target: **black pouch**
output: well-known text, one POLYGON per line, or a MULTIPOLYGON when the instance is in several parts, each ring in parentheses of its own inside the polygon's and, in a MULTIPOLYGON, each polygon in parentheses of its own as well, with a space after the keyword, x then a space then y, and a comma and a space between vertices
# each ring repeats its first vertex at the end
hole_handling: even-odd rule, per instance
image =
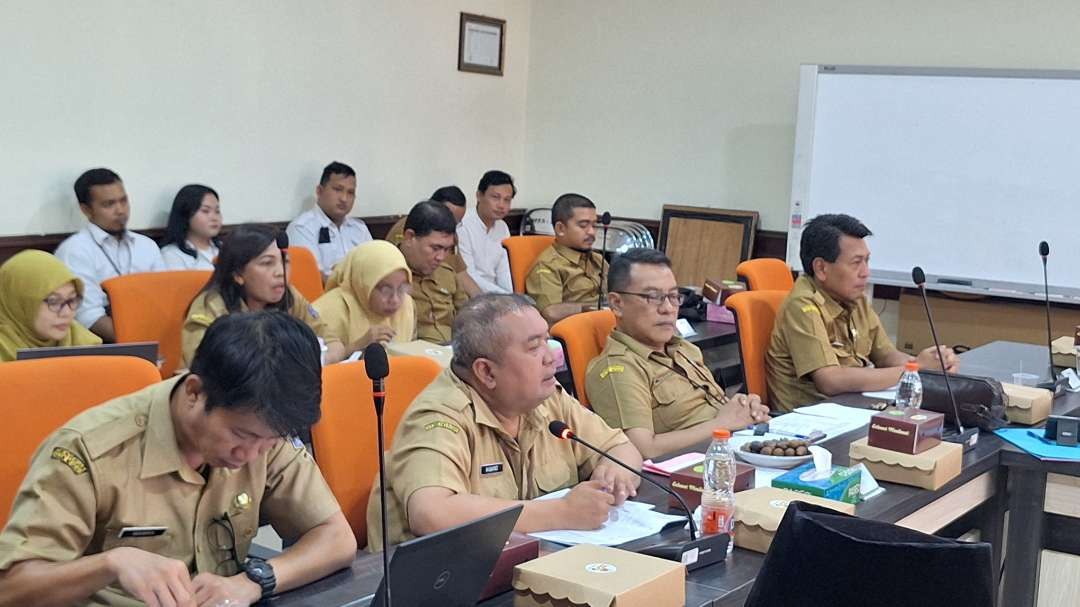
MULTIPOLYGON (((966 427, 976 426, 982 431, 990 432, 1006 425, 1008 421, 1006 415, 1006 397, 1000 381, 984 377, 950 374, 949 380, 959 413, 961 423, 966 427)), ((919 371, 923 389, 922 408, 944 414, 948 423, 955 425, 955 417, 943 373, 936 371, 919 371)))

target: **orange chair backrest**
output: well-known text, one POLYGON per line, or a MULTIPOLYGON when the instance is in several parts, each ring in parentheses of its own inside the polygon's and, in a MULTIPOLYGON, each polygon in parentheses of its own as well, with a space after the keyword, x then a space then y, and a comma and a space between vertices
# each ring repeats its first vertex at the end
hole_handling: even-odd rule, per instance
POLYGON ((542 235, 527 235, 525 236, 512 236, 503 240, 502 244, 507 253, 509 262, 514 293, 525 294, 525 282, 528 274, 539 255, 554 242, 554 236, 542 235))
POLYGON ((765 365, 765 356, 770 340, 777 313, 788 292, 781 290, 772 290, 756 291, 752 290, 734 294, 726 299, 725 306, 732 310, 735 318, 744 379, 744 391, 760 395, 763 403, 767 403, 767 389, 765 365))
POLYGON ((746 281, 749 290, 775 290, 790 291, 794 283, 791 270, 785 261, 773 258, 759 258, 741 262, 736 269, 737 276, 746 281))
POLYGON ((557 322, 551 329, 552 336, 563 344, 577 398, 584 406, 589 406, 585 387, 586 381, 586 370, 589 363, 600 354, 606 344, 608 337, 615 325, 615 317, 612 311, 606 309, 575 314, 557 322))
MULTIPOLYGON (((372 385, 366 374, 363 361, 325 366, 323 372, 321 420, 312 428, 312 441, 317 463, 355 534, 359 548, 366 545, 366 513, 370 493, 378 472, 377 420, 372 397, 372 385)), ((397 426, 406 409, 421 391, 430 384, 441 371, 440 365, 428 357, 394 356, 389 358, 390 373, 386 381, 387 397, 384 408, 384 429, 385 447, 389 452, 397 426)))
POLYGON ((181 363, 181 331, 191 302, 208 281, 212 273, 208 270, 188 270, 129 274, 108 279, 102 283, 102 287, 109 296, 117 343, 156 341, 159 345, 159 358, 164 360, 161 369, 161 377, 170 378, 181 363))
POLYGON ((136 391, 161 380, 158 370, 154 365, 140 358, 121 356, 73 356, 0 363, 0 383, 5 393, 0 400, 0 414, 8 430, 0 440, 0 529, 6 523, 14 498, 28 470, 32 455, 46 437, 82 411, 117 397, 136 391))
POLYGON ((307 248, 299 246, 291 246, 286 249, 289 262, 289 281, 309 302, 313 302, 324 293, 324 286, 321 272, 314 254, 307 248))

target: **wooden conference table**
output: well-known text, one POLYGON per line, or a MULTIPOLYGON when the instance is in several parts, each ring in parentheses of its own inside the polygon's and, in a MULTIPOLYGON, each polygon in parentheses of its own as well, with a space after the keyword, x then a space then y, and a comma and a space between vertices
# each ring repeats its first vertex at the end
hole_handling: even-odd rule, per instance
MULTIPOLYGON (((1058 524, 1053 520, 1044 522, 1041 499, 1016 494, 1018 485, 1036 495, 1045 490, 1046 471, 1080 476, 1080 464, 1044 464, 989 433, 982 433, 976 447, 964 455, 962 473, 936 492, 882 481, 886 492, 856 507, 856 516, 893 523, 934 534, 965 515, 981 533, 981 539, 993 545, 995 562, 1000 562, 1006 507, 1011 508, 1010 549, 1002 606, 1034 605, 1039 549, 1031 539, 1041 537, 1044 529, 1058 524), (1013 479, 1012 499, 1006 487, 1012 469, 1025 471, 1013 479)), ((686 606, 741 606, 748 595, 765 555, 737 548, 728 561, 690 572, 686 584, 686 606)), ((351 567, 321 580, 273 598, 270 604, 284 606, 313 605, 347 607, 374 592, 381 578, 381 557, 360 551, 351 567)), ((997 342, 965 353, 961 358, 963 372, 1009 379, 1019 357, 1034 359, 1038 346, 997 342)), ((864 430, 831 439, 824 443, 833 453, 835 463, 848 464, 848 443, 866 435, 864 430)), ((644 482, 636 499, 657 505, 658 511, 675 512, 667 506, 667 495, 644 482)), ((830 400, 855 407, 869 407, 877 401, 858 395, 842 395, 830 400)), ((1055 412, 1080 407, 1080 394, 1066 394, 1055 403, 1055 412)), ((514 594, 508 592, 481 603, 486 606, 511 606, 514 594)), ((674 525, 658 535, 665 538, 684 536, 685 531, 674 525)), ((622 546, 630 550, 656 542, 655 536, 622 546)), ((1024 369, 1034 369, 1038 366, 1024 362, 1024 369)), ((545 545, 544 550, 558 549, 555 545, 545 545)), ((653 476, 655 480, 666 483, 665 478, 653 476)), ((1043 361, 1047 350, 1041 349, 1043 361)))

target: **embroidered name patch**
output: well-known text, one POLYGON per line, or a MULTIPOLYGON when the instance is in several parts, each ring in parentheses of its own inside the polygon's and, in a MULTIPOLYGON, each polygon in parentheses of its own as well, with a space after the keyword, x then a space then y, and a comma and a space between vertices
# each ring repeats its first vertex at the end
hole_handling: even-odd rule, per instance
POLYGON ((489 464, 481 465, 480 470, 481 475, 489 475, 496 474, 502 472, 503 468, 503 463, 493 463, 489 464))
POLYGON ((818 310, 817 306, 810 304, 812 305, 808 305, 802 306, 801 310, 806 313, 811 313, 818 312, 818 310))
POLYGON ((441 428, 456 433, 460 432, 460 428, 456 425, 450 422, 444 421, 436 421, 428 423, 424 427, 424 431, 430 431, 436 428, 441 428))
POLYGON ((85 474, 87 470, 86 464, 77 456, 69 450, 61 447, 55 447, 51 453, 51 458, 64 464, 72 470, 77 475, 85 474))
POLYGON ((610 365, 600 372, 600 379, 606 378, 609 374, 614 373, 621 373, 625 371, 625 367, 622 365, 610 365))

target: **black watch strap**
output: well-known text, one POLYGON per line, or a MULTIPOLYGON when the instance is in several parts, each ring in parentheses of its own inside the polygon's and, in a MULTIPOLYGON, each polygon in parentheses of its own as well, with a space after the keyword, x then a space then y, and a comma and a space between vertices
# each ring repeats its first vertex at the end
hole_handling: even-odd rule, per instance
POLYGON ((243 568, 245 573, 249 579, 259 585, 262 590, 260 601, 266 599, 272 595, 276 587, 276 577, 272 566, 266 561, 262 559, 254 557, 249 557, 245 563, 243 568))

